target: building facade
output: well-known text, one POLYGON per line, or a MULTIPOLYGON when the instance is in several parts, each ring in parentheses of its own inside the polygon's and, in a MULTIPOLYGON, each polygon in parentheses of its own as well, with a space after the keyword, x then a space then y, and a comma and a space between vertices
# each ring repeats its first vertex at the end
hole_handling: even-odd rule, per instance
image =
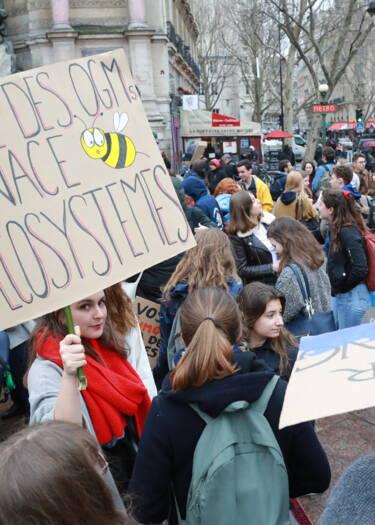
POLYGON ((196 93, 199 87, 199 69, 196 63, 196 48, 197 30, 188 0, 84 0, 3 0, 4 6, 8 13, 7 24, 8 38, 13 46, 15 57, 15 71, 22 71, 48 64, 101 53, 118 48, 124 49, 134 78, 141 95, 147 116, 161 149, 176 159, 179 153, 178 118, 179 94, 186 92, 196 93))

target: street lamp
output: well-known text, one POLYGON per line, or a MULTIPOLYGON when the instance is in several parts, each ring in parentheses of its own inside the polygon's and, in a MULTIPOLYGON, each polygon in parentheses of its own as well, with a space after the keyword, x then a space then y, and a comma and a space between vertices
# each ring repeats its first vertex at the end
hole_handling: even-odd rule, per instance
MULTIPOLYGON (((329 90, 329 86, 326 84, 320 84, 318 87, 319 92, 321 96, 321 103, 326 105, 327 101, 327 95, 329 90)), ((322 137, 323 147, 325 146, 326 142, 326 114, 324 111, 322 114, 323 127, 322 132, 322 137)))

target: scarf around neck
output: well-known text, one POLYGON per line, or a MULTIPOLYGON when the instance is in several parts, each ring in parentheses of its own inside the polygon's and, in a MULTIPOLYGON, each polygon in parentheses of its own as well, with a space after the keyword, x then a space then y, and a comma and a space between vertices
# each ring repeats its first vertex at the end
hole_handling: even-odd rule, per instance
MULTIPOLYGON (((113 439, 119 439, 123 437, 127 423, 127 418, 133 416, 138 436, 140 437, 151 402, 147 390, 137 373, 125 357, 105 346, 97 339, 88 339, 86 340, 99 357, 100 361, 94 359, 86 353, 87 364, 84 368, 84 372, 87 378, 87 388, 81 392, 85 402, 98 440, 101 445, 109 444, 113 439)), ((63 365, 59 349, 59 343, 62 338, 58 339, 53 335, 44 331, 37 334, 37 355, 54 363, 63 369, 63 365)))

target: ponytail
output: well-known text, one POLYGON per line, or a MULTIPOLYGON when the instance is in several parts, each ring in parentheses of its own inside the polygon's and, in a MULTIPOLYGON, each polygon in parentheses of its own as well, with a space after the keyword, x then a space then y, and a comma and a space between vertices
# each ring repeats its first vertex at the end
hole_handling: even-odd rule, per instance
POLYGON ((190 294, 185 301, 181 309, 181 325, 182 337, 187 345, 187 349, 177 366, 171 374, 171 381, 172 389, 176 391, 194 387, 198 387, 214 380, 222 379, 233 374, 237 370, 231 362, 233 355, 232 347, 241 335, 241 323, 238 307, 229 293, 220 289, 210 288, 208 289, 199 289, 190 294))

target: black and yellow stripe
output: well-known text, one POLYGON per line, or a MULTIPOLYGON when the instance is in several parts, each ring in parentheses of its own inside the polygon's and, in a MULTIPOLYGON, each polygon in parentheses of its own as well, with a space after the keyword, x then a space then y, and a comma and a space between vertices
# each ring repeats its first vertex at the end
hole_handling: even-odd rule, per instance
POLYGON ((113 168, 118 169, 130 166, 134 161, 136 153, 134 144, 129 138, 122 134, 113 132, 109 133, 105 133, 105 137, 107 145, 107 151, 105 155, 102 159, 107 165, 113 168))

